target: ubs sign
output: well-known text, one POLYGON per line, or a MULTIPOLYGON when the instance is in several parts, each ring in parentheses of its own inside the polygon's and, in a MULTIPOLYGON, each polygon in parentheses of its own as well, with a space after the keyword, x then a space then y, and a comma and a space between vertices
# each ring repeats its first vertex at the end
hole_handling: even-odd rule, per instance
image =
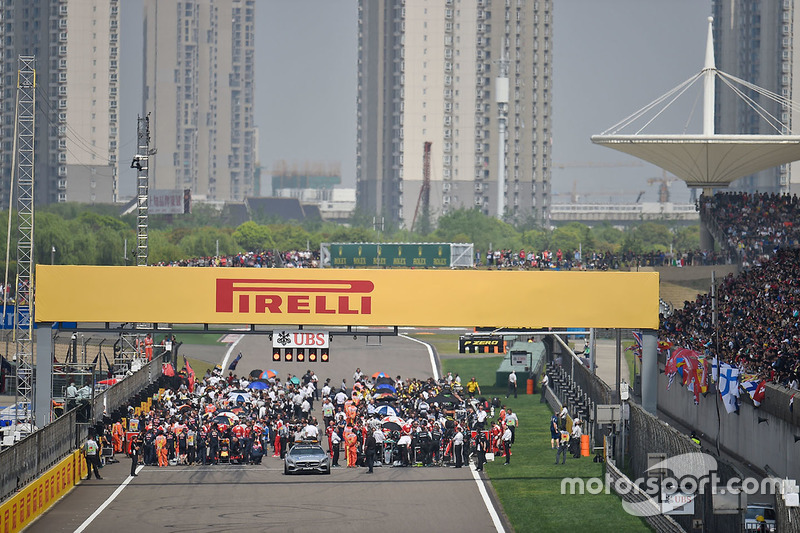
POLYGON ((300 330, 281 330, 274 331, 272 336, 273 348, 329 348, 329 336, 328 332, 300 330))

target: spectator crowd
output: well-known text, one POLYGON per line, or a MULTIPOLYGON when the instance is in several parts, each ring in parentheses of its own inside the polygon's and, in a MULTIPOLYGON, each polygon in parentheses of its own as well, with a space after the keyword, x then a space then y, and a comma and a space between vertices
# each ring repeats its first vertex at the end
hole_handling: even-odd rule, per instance
POLYGON ((728 275, 718 284, 715 304, 710 293, 698 295, 694 301, 685 301, 683 308, 662 319, 660 334, 662 341, 676 346, 685 347, 737 366, 743 373, 796 389, 800 389, 800 250, 797 246, 798 234, 794 222, 799 214, 797 197, 788 195, 725 193, 700 200, 705 217, 713 217, 709 222, 728 236, 726 244, 738 250, 744 269, 738 276, 728 275), (718 321, 714 325, 714 307, 718 321))
POLYGON ((153 266, 232 267, 273 268, 315 268, 319 266, 319 251, 293 250, 282 252, 274 252, 270 250, 261 252, 244 252, 232 255, 226 255, 201 257, 158 263, 153 266))
POLYGON ((797 246, 800 241, 800 228, 798 222, 800 215, 800 204, 796 195, 761 193, 752 194, 729 192, 716 194, 712 197, 701 196, 700 200, 701 216, 723 242, 719 243, 738 256, 745 267, 754 266, 768 259, 779 248, 797 246))
POLYGON ((521 250, 517 252, 507 249, 486 252, 485 259, 480 252, 476 253, 476 266, 495 267, 499 269, 506 268, 535 269, 544 270, 548 269, 610 270, 628 269, 634 267, 659 267, 672 266, 679 267, 724 264, 731 262, 729 254, 706 250, 697 250, 673 253, 662 251, 641 253, 625 252, 616 253, 608 251, 604 252, 592 252, 582 256, 580 251, 564 252, 559 248, 554 252, 548 249, 538 252, 521 250))

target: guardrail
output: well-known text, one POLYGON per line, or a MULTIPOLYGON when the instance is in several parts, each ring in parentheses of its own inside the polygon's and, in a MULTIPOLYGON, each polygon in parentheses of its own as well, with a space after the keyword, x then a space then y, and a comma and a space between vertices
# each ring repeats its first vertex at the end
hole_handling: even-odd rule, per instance
POLYGON ((150 362, 143 366, 140 370, 120 381, 94 397, 93 401, 93 418, 95 422, 101 421, 104 414, 109 414, 128 403, 129 399, 140 391, 161 378, 163 361, 165 353, 156 357, 150 362))
POLYGON ((73 409, 52 423, 30 435, 16 444, 0 452, 0 501, 4 500, 22 488, 77 448, 85 437, 87 428, 77 424, 77 415, 78 409, 73 409))
MULTIPOLYGON (((87 435, 89 424, 78 424, 78 413, 82 406, 71 410, 53 422, 31 434, 14 445, 0 452, 0 502, 5 500, 58 462, 81 446, 87 435)), ((109 414, 123 406, 137 393, 159 379, 162 374, 162 357, 160 356, 143 366, 140 370, 97 395, 91 400, 93 408, 92 422, 97 422, 103 419, 104 414, 109 414)))

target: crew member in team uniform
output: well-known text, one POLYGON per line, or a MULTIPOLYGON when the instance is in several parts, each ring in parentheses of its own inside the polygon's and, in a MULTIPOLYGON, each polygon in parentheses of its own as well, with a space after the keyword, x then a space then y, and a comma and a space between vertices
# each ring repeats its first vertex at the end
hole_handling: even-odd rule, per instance
POLYGON ((155 440, 155 445, 158 462, 158 467, 164 467, 168 466, 168 460, 167 439, 163 432, 164 431, 159 431, 158 435, 155 440))
POLYGON ((346 431, 344 439, 346 448, 346 456, 348 468, 355 467, 357 460, 357 446, 358 438, 354 432, 351 429, 350 431, 346 431))
POLYGON ((130 455, 131 461, 130 476, 137 476, 136 471, 139 462, 139 458, 141 451, 141 446, 142 446, 140 438, 137 436, 132 439, 130 447, 130 455))

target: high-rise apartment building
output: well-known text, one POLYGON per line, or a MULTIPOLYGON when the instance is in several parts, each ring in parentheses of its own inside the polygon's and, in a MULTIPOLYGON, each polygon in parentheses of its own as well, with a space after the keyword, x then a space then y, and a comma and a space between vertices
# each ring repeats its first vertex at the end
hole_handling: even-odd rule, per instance
POLYGON ((111 202, 115 197, 118 156, 118 114, 119 0, 97 0, 90 2, 59 0, 5 0, 0 3, 0 69, 0 92, 3 98, 0 108, 0 187, 1 205, 6 207, 12 169, 18 56, 36 56, 35 197, 36 204, 72 201, 79 202, 111 202))
POLYGON ((255 154, 255 133, 253 113, 254 93, 254 50, 255 0, 145 0, 145 66, 144 111, 150 114, 151 145, 158 153, 150 159, 149 176, 151 189, 191 189, 194 198, 213 200, 241 200, 253 194, 255 154))
MULTIPOLYGON (((798 28, 798 11, 793 0, 756 1, 748 0, 713 0, 715 58, 718 69, 789 99, 800 98, 800 76, 793 75, 797 65, 794 61, 800 48, 795 47, 794 28, 798 28)), ((752 91, 746 91, 747 96, 753 99, 761 109, 754 108, 717 79, 716 87, 715 132, 727 134, 759 134, 800 133, 800 115, 798 111, 752 91), (761 116, 771 115, 783 124, 782 131, 776 129, 761 116)), ((733 189, 751 192, 792 192, 792 181, 798 181, 794 188, 800 188, 800 163, 796 162, 763 171, 734 182, 733 189)))
POLYGON ((552 76, 552 0, 390 0, 379 2, 359 0, 358 71, 357 194, 359 208, 380 215, 401 226, 410 227, 422 197, 425 145, 430 142, 429 211, 433 220, 453 209, 478 207, 487 215, 497 215, 499 204, 504 206, 505 215, 518 219, 530 218, 543 225, 549 219, 552 76), (505 96, 496 91, 496 79, 505 60, 509 89, 505 113, 507 126, 504 153, 500 153, 498 109, 505 96), (505 170, 502 205, 498 201, 498 177, 502 166, 505 170), (498 157, 504 157, 504 166, 499 165, 498 157))

